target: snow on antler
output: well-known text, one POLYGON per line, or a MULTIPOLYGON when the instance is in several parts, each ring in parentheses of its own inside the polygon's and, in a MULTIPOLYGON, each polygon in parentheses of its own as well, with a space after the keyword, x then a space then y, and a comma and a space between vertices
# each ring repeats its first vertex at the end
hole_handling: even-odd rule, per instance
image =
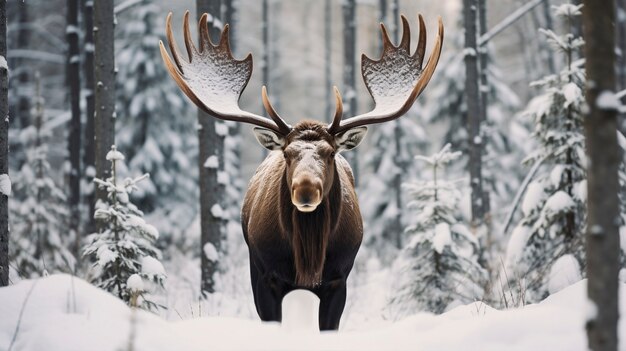
POLYGON ((272 120, 240 109, 238 101, 252 74, 252 55, 248 56, 242 60, 236 60, 232 54, 228 38, 229 26, 225 25, 217 45, 213 44, 209 36, 207 20, 208 16, 206 12, 201 18, 198 25, 199 37, 199 48, 194 44, 189 27, 189 11, 184 14, 184 38, 188 61, 181 57, 173 36, 171 25, 172 13, 168 14, 166 22, 167 39, 173 58, 174 64, 161 41, 160 44, 161 54, 169 72, 180 88, 198 107, 217 118, 254 124, 266 128, 271 129, 286 135, 291 129, 275 112, 269 103, 265 89, 263 91, 263 99, 272 120))
MULTIPOLYGON (((433 74, 439 59, 443 40, 443 25, 440 17, 438 21, 438 33, 435 45, 426 65, 426 67, 422 68, 426 45, 426 30, 423 18, 419 15, 419 22, 420 30, 417 48, 415 53, 411 54, 410 43, 410 29, 407 19, 402 15, 403 34, 401 41, 398 46, 394 46, 389 38, 385 26, 381 24, 383 51, 380 60, 372 60, 363 54, 361 70, 364 82, 375 102, 375 108, 367 113, 341 121, 341 112, 336 112, 334 121, 329 127, 329 131, 333 133, 339 133, 358 126, 389 121, 400 117, 409 109, 428 83, 433 74)), ((337 111, 340 111, 340 98, 337 91, 335 91, 338 100, 337 111)))

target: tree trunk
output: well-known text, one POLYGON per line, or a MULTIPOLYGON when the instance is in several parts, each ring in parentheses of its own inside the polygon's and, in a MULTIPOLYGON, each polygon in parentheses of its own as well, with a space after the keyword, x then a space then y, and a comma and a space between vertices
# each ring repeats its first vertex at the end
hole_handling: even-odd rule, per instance
POLYGON ((324 3, 324 65, 325 89, 325 108, 324 117, 326 122, 330 123, 333 115, 332 80, 332 55, 331 57, 332 49, 332 5, 331 0, 325 0, 324 3))
MULTIPOLYGON (((17 86, 18 96, 17 109, 15 119, 18 128, 22 129, 30 125, 30 101, 32 92, 28 88, 31 72, 28 70, 23 70, 16 75, 13 79, 16 79, 19 85, 17 86)), ((28 5, 22 2, 18 2, 19 11, 18 18, 18 22, 20 26, 17 33, 17 48, 22 49, 28 49, 30 44, 31 34, 31 30, 27 28, 22 28, 21 25, 26 25, 29 21, 28 5)), ((12 67, 18 67, 22 68, 25 60, 16 58, 12 60, 12 67)))
POLYGON ((622 159, 616 136, 617 124, 617 112, 614 108, 599 106, 597 99, 601 94, 611 94, 615 88, 615 9, 613 1, 585 0, 582 14, 585 45, 587 83, 586 99, 590 110, 585 117, 586 145, 589 162, 593 167, 588 167, 588 212, 586 242, 588 289, 588 297, 596 305, 597 314, 586 322, 589 347, 595 351, 613 351, 617 349, 619 246, 619 198, 618 168, 622 159))
MULTIPOLYGON (((238 47, 237 32, 237 0, 224 0, 224 23, 230 24, 229 25, 230 46, 232 51, 236 56, 238 47)), ((242 164, 241 159, 241 142, 238 142, 233 151, 237 159, 237 173, 239 179, 242 172, 241 168, 242 164)), ((241 123, 233 123, 228 130, 231 137, 236 138, 240 141, 241 129, 241 123)), ((241 190, 239 186, 239 190, 241 190)))
MULTIPOLYGON (((95 114, 94 118, 95 132, 95 152, 96 176, 101 179, 111 178, 111 170, 105 157, 115 142, 114 134, 115 130, 115 74, 114 37, 114 1, 100 0, 94 2, 93 12, 94 16, 94 35, 95 53, 94 57, 95 63, 94 70, 95 82, 95 114)), ((103 202, 107 200, 107 190, 96 187, 96 199, 103 202)))
POLYGON ((81 169, 80 161, 81 135, 80 94, 80 67, 78 21, 79 0, 67 0, 67 17, 66 38, 68 43, 68 47, 66 69, 66 79, 68 99, 70 103, 71 119, 69 125, 69 131, 68 150, 70 166, 69 175, 69 186, 70 230, 75 239, 74 246, 71 250, 75 257, 80 257, 80 212, 79 214, 81 169))
MULTIPOLYGON (((8 68, 6 63, 7 49, 7 30, 6 1, 0 1, 0 116, 5 116, 0 124, 0 176, 4 177, 8 177, 8 131, 9 127, 8 108, 8 68)), ((8 194, 0 193, 0 287, 9 285, 9 252, 8 248, 9 242, 8 211, 8 194)), ((3 178, 2 181, 8 181, 3 178)))
MULTIPOLYGON (((93 1, 82 1, 83 8, 84 40, 84 64, 83 68, 84 80, 85 113, 86 117, 84 132, 84 139, 83 168, 86 181, 94 187, 93 180, 95 173, 95 111, 94 88, 94 44, 93 7, 93 1)), ((96 229, 95 221, 93 217, 95 202, 95 192, 93 190, 84 194, 84 202, 88 211, 88 222, 85 224, 84 233, 93 233, 96 229)))
POLYGON ((482 160, 483 146, 481 132, 481 118, 479 84, 477 53, 477 12, 477 0, 463 0, 464 21, 465 31, 465 56, 466 74, 465 89, 468 118, 469 146, 469 163, 471 194, 472 226, 475 228, 483 224, 485 212, 483 197, 482 160))
MULTIPOLYGON (((210 260, 205 253, 210 244, 219 252, 221 252, 223 221, 219 208, 221 209, 225 191, 224 186, 218 182, 218 172, 223 170, 224 160, 223 148, 224 136, 217 133, 216 123, 221 123, 211 116, 198 109, 199 163, 200 203, 201 229, 201 294, 215 293, 215 279, 214 275, 219 269, 218 262, 210 260), (212 168, 204 167, 206 160, 215 155, 218 159, 219 168, 212 168)), ((215 19, 219 19, 221 4, 219 0, 197 0, 196 5, 198 21, 203 13, 208 13, 215 19)), ((212 40, 216 43, 219 37, 220 29, 211 21, 209 29, 212 40)))
MULTIPOLYGON (((344 55, 343 81, 344 89, 344 116, 355 116, 357 112, 357 96, 355 80, 356 70, 356 0, 344 0, 342 3, 343 23, 344 55)), ((359 175, 358 165, 357 150, 355 149, 344 155, 352 167, 356 185, 358 185, 358 173, 359 175)))

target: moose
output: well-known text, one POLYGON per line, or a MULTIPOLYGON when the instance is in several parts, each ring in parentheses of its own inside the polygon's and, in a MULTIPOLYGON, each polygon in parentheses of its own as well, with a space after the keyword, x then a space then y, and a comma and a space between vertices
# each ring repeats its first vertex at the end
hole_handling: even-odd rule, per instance
POLYGON ((212 42, 209 33, 206 13, 198 20, 199 47, 195 46, 189 30, 189 11, 183 17, 184 38, 188 59, 182 57, 173 37, 170 12, 166 20, 166 36, 173 61, 161 41, 160 50, 168 72, 183 92, 195 105, 215 118, 252 124, 257 141, 270 152, 252 177, 244 199, 241 217, 244 237, 249 249, 251 282, 254 300, 259 317, 264 321, 281 321, 281 303, 284 296, 293 289, 307 289, 320 298, 319 319, 320 330, 337 330, 346 300, 346 282, 362 240, 363 226, 351 168, 341 153, 356 148, 366 135, 368 125, 397 119, 406 113, 431 79, 440 57, 444 32, 442 20, 438 17, 438 35, 426 65, 422 67, 426 46, 426 30, 423 18, 419 15, 419 37, 416 51, 411 55, 410 42, 410 29, 407 19, 402 15, 403 34, 398 46, 393 45, 383 24, 381 26, 383 45, 381 58, 377 61, 362 55, 361 73, 365 84, 376 105, 367 113, 344 119, 341 95, 335 86, 336 107, 332 124, 304 119, 293 126, 286 123, 271 105, 265 85, 262 89, 262 101, 269 118, 241 110, 238 101, 252 74, 252 55, 240 60, 233 58, 228 39, 229 27, 225 24, 217 45, 212 42))

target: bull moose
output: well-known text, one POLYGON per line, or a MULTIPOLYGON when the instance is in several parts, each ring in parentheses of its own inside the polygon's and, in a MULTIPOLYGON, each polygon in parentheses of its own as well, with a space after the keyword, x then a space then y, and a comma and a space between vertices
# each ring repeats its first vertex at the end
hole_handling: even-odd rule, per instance
POLYGON ((184 38, 188 59, 182 59, 173 37, 170 12, 166 21, 166 34, 173 61, 161 41, 160 48, 167 69, 180 88, 194 104, 215 118, 252 124, 257 139, 262 146, 271 151, 251 179, 244 201, 241 216, 244 237, 249 249, 251 281, 257 313, 263 321, 281 321, 281 303, 284 296, 293 289, 308 289, 320 298, 319 325, 321 330, 337 330, 346 300, 346 282, 362 240, 363 226, 350 166, 339 153, 356 148, 367 133, 367 125, 394 120, 406 113, 431 79, 439 59, 443 40, 443 24, 439 17, 436 42, 426 65, 422 67, 426 46, 426 31, 423 17, 419 15, 419 38, 416 51, 411 55, 409 23, 402 15, 403 34, 398 47, 392 44, 385 28, 381 23, 383 45, 381 58, 374 61, 363 54, 361 69, 363 79, 376 105, 372 111, 343 120, 342 98, 335 86, 336 109, 332 123, 328 125, 317 121, 305 120, 291 126, 282 119, 271 104, 264 86, 262 90, 262 102, 271 119, 241 110, 238 101, 252 74, 252 55, 240 60, 233 58, 228 39, 229 26, 225 24, 218 43, 214 44, 210 38, 206 13, 199 20, 199 48, 194 45, 189 28, 189 11, 183 16, 184 38))

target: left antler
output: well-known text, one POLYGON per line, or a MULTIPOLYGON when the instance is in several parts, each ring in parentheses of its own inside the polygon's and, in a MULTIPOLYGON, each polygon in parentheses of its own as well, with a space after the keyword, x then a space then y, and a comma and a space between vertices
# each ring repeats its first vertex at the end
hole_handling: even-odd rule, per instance
POLYGON ((252 58, 250 54, 244 60, 237 60, 233 58, 228 39, 228 23, 224 27, 218 44, 212 44, 209 36, 206 13, 201 17, 198 27, 200 36, 199 49, 194 45, 189 26, 189 10, 184 14, 184 38, 188 59, 181 58, 172 33, 171 21, 172 13, 168 14, 166 21, 166 29, 167 39, 174 63, 170 58, 162 42, 159 43, 162 57, 170 74, 183 92, 200 108, 216 118, 252 124, 273 130, 282 135, 286 135, 291 131, 291 127, 279 116, 270 104, 265 87, 263 87, 262 94, 263 103, 272 120, 243 110, 239 106, 238 101, 249 80, 252 73, 252 58))
POLYGON ((438 33, 434 47, 426 65, 422 70, 426 44, 426 30, 423 18, 419 15, 419 23, 420 29, 417 50, 412 56, 410 52, 410 30, 408 22, 405 17, 401 16, 403 31, 401 42, 397 47, 392 44, 387 33, 385 26, 381 24, 383 47, 382 57, 376 61, 362 55, 361 71, 366 86, 375 103, 375 108, 369 112, 342 121, 342 106, 341 97, 337 88, 334 89, 336 98, 336 110, 333 122, 327 127, 330 134, 338 134, 355 127, 389 121, 400 117, 406 113, 427 85, 433 74, 437 65, 441 52, 444 30, 441 17, 438 18, 438 33))

